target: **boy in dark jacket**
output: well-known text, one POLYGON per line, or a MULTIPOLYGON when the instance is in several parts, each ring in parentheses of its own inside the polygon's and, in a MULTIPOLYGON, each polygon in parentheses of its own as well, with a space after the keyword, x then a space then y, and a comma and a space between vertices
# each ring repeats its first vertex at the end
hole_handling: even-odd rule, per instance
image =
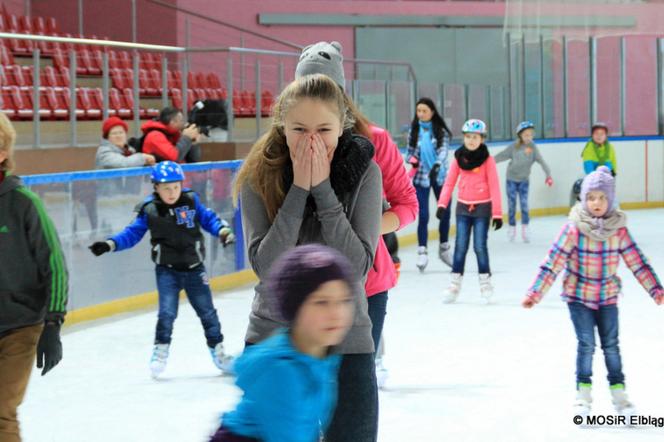
POLYGON ((151 176, 156 191, 137 206, 137 215, 134 221, 120 233, 109 238, 104 242, 96 242, 89 248, 97 257, 106 252, 126 250, 137 244, 149 229, 151 235, 152 259, 156 265, 156 273, 159 298, 159 309, 154 348, 150 366, 153 377, 157 377, 165 368, 169 351, 173 326, 178 310, 179 292, 184 289, 191 304, 202 322, 207 342, 214 364, 222 371, 230 371, 231 358, 225 355, 220 323, 212 301, 208 278, 204 264, 205 250, 201 227, 211 234, 218 237, 224 246, 233 242, 235 238, 228 224, 201 203, 197 194, 191 190, 181 188, 185 177, 182 168, 175 162, 165 161, 155 165, 151 176))
POLYGON ((36 354, 38 368, 42 368, 43 376, 62 360, 62 347, 60 339, 60 328, 65 318, 68 288, 68 274, 57 233, 42 203, 36 195, 24 187, 18 177, 11 175, 13 165, 12 152, 16 134, 7 117, 0 113, 0 343, 0 441, 21 441, 16 411, 24 396, 36 354))

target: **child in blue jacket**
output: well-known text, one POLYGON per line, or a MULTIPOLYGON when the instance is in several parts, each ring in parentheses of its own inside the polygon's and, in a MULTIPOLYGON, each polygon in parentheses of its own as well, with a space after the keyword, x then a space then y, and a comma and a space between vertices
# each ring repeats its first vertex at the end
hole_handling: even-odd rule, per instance
POLYGON ((330 423, 336 403, 337 379, 340 355, 331 355, 330 349, 341 342, 352 325, 354 313, 350 262, 334 249, 316 244, 295 247, 281 256, 271 270, 268 286, 274 308, 290 326, 277 332, 274 336, 256 345, 249 346, 235 364, 238 387, 244 391, 244 396, 234 411, 222 415, 220 428, 212 438, 212 442, 260 441, 265 442, 318 442, 330 423))
POLYGON ((159 309, 153 353, 150 363, 152 376, 156 377, 163 372, 166 366, 174 323, 177 316, 180 291, 184 289, 190 302, 200 319, 204 329, 208 347, 215 365, 222 371, 230 371, 230 358, 225 355, 220 323, 213 302, 207 274, 204 264, 205 250, 201 227, 221 241, 224 246, 234 241, 234 236, 228 224, 201 203, 197 194, 191 190, 181 188, 185 177, 181 166, 171 161, 164 161, 153 167, 152 175, 155 191, 138 206, 136 219, 121 232, 102 242, 96 242, 89 247, 96 257, 108 252, 128 249, 139 243, 147 231, 151 232, 152 259, 156 266, 156 275, 159 298, 159 309))

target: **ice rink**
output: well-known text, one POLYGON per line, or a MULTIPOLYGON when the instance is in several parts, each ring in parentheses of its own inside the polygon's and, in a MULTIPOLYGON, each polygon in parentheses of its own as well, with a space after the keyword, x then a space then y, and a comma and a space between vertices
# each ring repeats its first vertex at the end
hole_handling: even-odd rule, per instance
MULTIPOLYGON (((491 234, 489 247, 496 291, 494 304, 487 306, 480 301, 474 253, 470 250, 466 278, 457 304, 442 305, 441 296, 450 272, 431 252, 429 268, 421 275, 414 266, 415 247, 401 248, 402 274, 398 287, 391 291, 385 328, 386 350, 385 362, 390 374, 386 389, 380 393, 380 441, 613 441, 664 440, 664 427, 609 427, 577 428, 573 423, 575 340, 567 308, 559 299, 560 280, 540 305, 527 312, 519 304, 548 248, 564 222, 564 216, 533 219, 531 244, 508 243, 505 229, 491 234)), ((210 360, 200 324, 187 303, 181 305, 168 366, 161 380, 153 381, 147 372, 157 312, 150 311, 64 329, 64 361, 43 379, 34 369, 25 402, 19 411, 25 442, 203 441, 217 425, 220 412, 232 408, 239 395, 232 378, 220 376, 210 360)), ((622 262, 620 273, 625 287, 621 304, 621 347, 628 391, 640 414, 664 418, 664 306, 657 307, 622 262)), ((232 354, 241 351, 253 290, 249 288, 217 295, 215 302, 221 318, 227 348, 232 354)), ((664 277, 664 209, 628 212, 631 232, 660 275, 664 277)), ((594 369, 594 414, 612 414, 601 349, 596 350, 594 369)))

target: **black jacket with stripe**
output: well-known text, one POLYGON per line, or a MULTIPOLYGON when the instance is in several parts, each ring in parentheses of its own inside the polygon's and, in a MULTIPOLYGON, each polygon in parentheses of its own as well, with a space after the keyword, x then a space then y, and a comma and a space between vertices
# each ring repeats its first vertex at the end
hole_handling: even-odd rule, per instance
POLYGON ((56 230, 39 197, 22 185, 18 177, 8 175, 0 183, 0 337, 15 329, 38 324, 46 320, 63 321, 66 311, 68 288, 68 275, 63 253, 56 230))

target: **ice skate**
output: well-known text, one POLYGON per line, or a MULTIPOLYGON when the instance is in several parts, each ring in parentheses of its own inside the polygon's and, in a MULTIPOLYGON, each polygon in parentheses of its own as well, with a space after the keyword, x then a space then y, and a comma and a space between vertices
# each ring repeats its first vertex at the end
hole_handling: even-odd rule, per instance
POLYGON ((491 274, 479 274, 480 295, 484 299, 486 303, 490 303, 493 295, 493 287, 491 283, 491 274))
POLYGON ((530 234, 528 225, 522 225, 522 238, 525 244, 526 243, 530 243, 530 234))
POLYGON ((624 385, 620 384, 610 386, 611 390, 612 402, 617 413, 623 416, 629 417, 637 414, 636 410, 633 404, 628 400, 627 395, 625 391, 624 385))
POLYGON ((451 273, 451 279, 450 284, 446 290, 445 290, 443 299, 443 303, 447 304, 455 302, 459 294, 461 287, 462 283, 463 275, 456 273, 451 273))
POLYGON ((512 226, 510 225, 507 231, 508 235, 508 238, 510 242, 514 242, 514 241, 516 237, 516 226, 512 226))
POLYGON ((439 257, 442 262, 444 262, 447 266, 451 268, 453 263, 452 258, 452 252, 450 244, 447 242, 439 244, 439 257))
POLYGON ((575 416, 582 416, 584 424, 586 421, 586 417, 590 415, 591 409, 592 400, 591 393, 591 388, 592 388, 590 384, 579 384, 576 397, 573 408, 573 412, 575 416))
POLYGON ((156 378, 164 371, 166 366, 169 353, 170 344, 155 344, 150 362, 150 368, 152 377, 156 378))
POLYGON ((387 379, 389 375, 388 371, 385 367, 383 363, 383 357, 377 357, 375 361, 377 385, 379 389, 383 389, 385 387, 387 379))
POLYGON ((209 347, 209 349, 213 362, 217 368, 225 373, 229 374, 233 374, 233 369, 234 359, 231 355, 226 355, 224 348, 223 343, 219 343, 214 347, 209 347))
POLYGON ((416 263, 416 265, 420 272, 424 272, 424 271, 428 264, 428 256, 427 249, 425 246, 422 246, 418 247, 418 255, 416 263))

